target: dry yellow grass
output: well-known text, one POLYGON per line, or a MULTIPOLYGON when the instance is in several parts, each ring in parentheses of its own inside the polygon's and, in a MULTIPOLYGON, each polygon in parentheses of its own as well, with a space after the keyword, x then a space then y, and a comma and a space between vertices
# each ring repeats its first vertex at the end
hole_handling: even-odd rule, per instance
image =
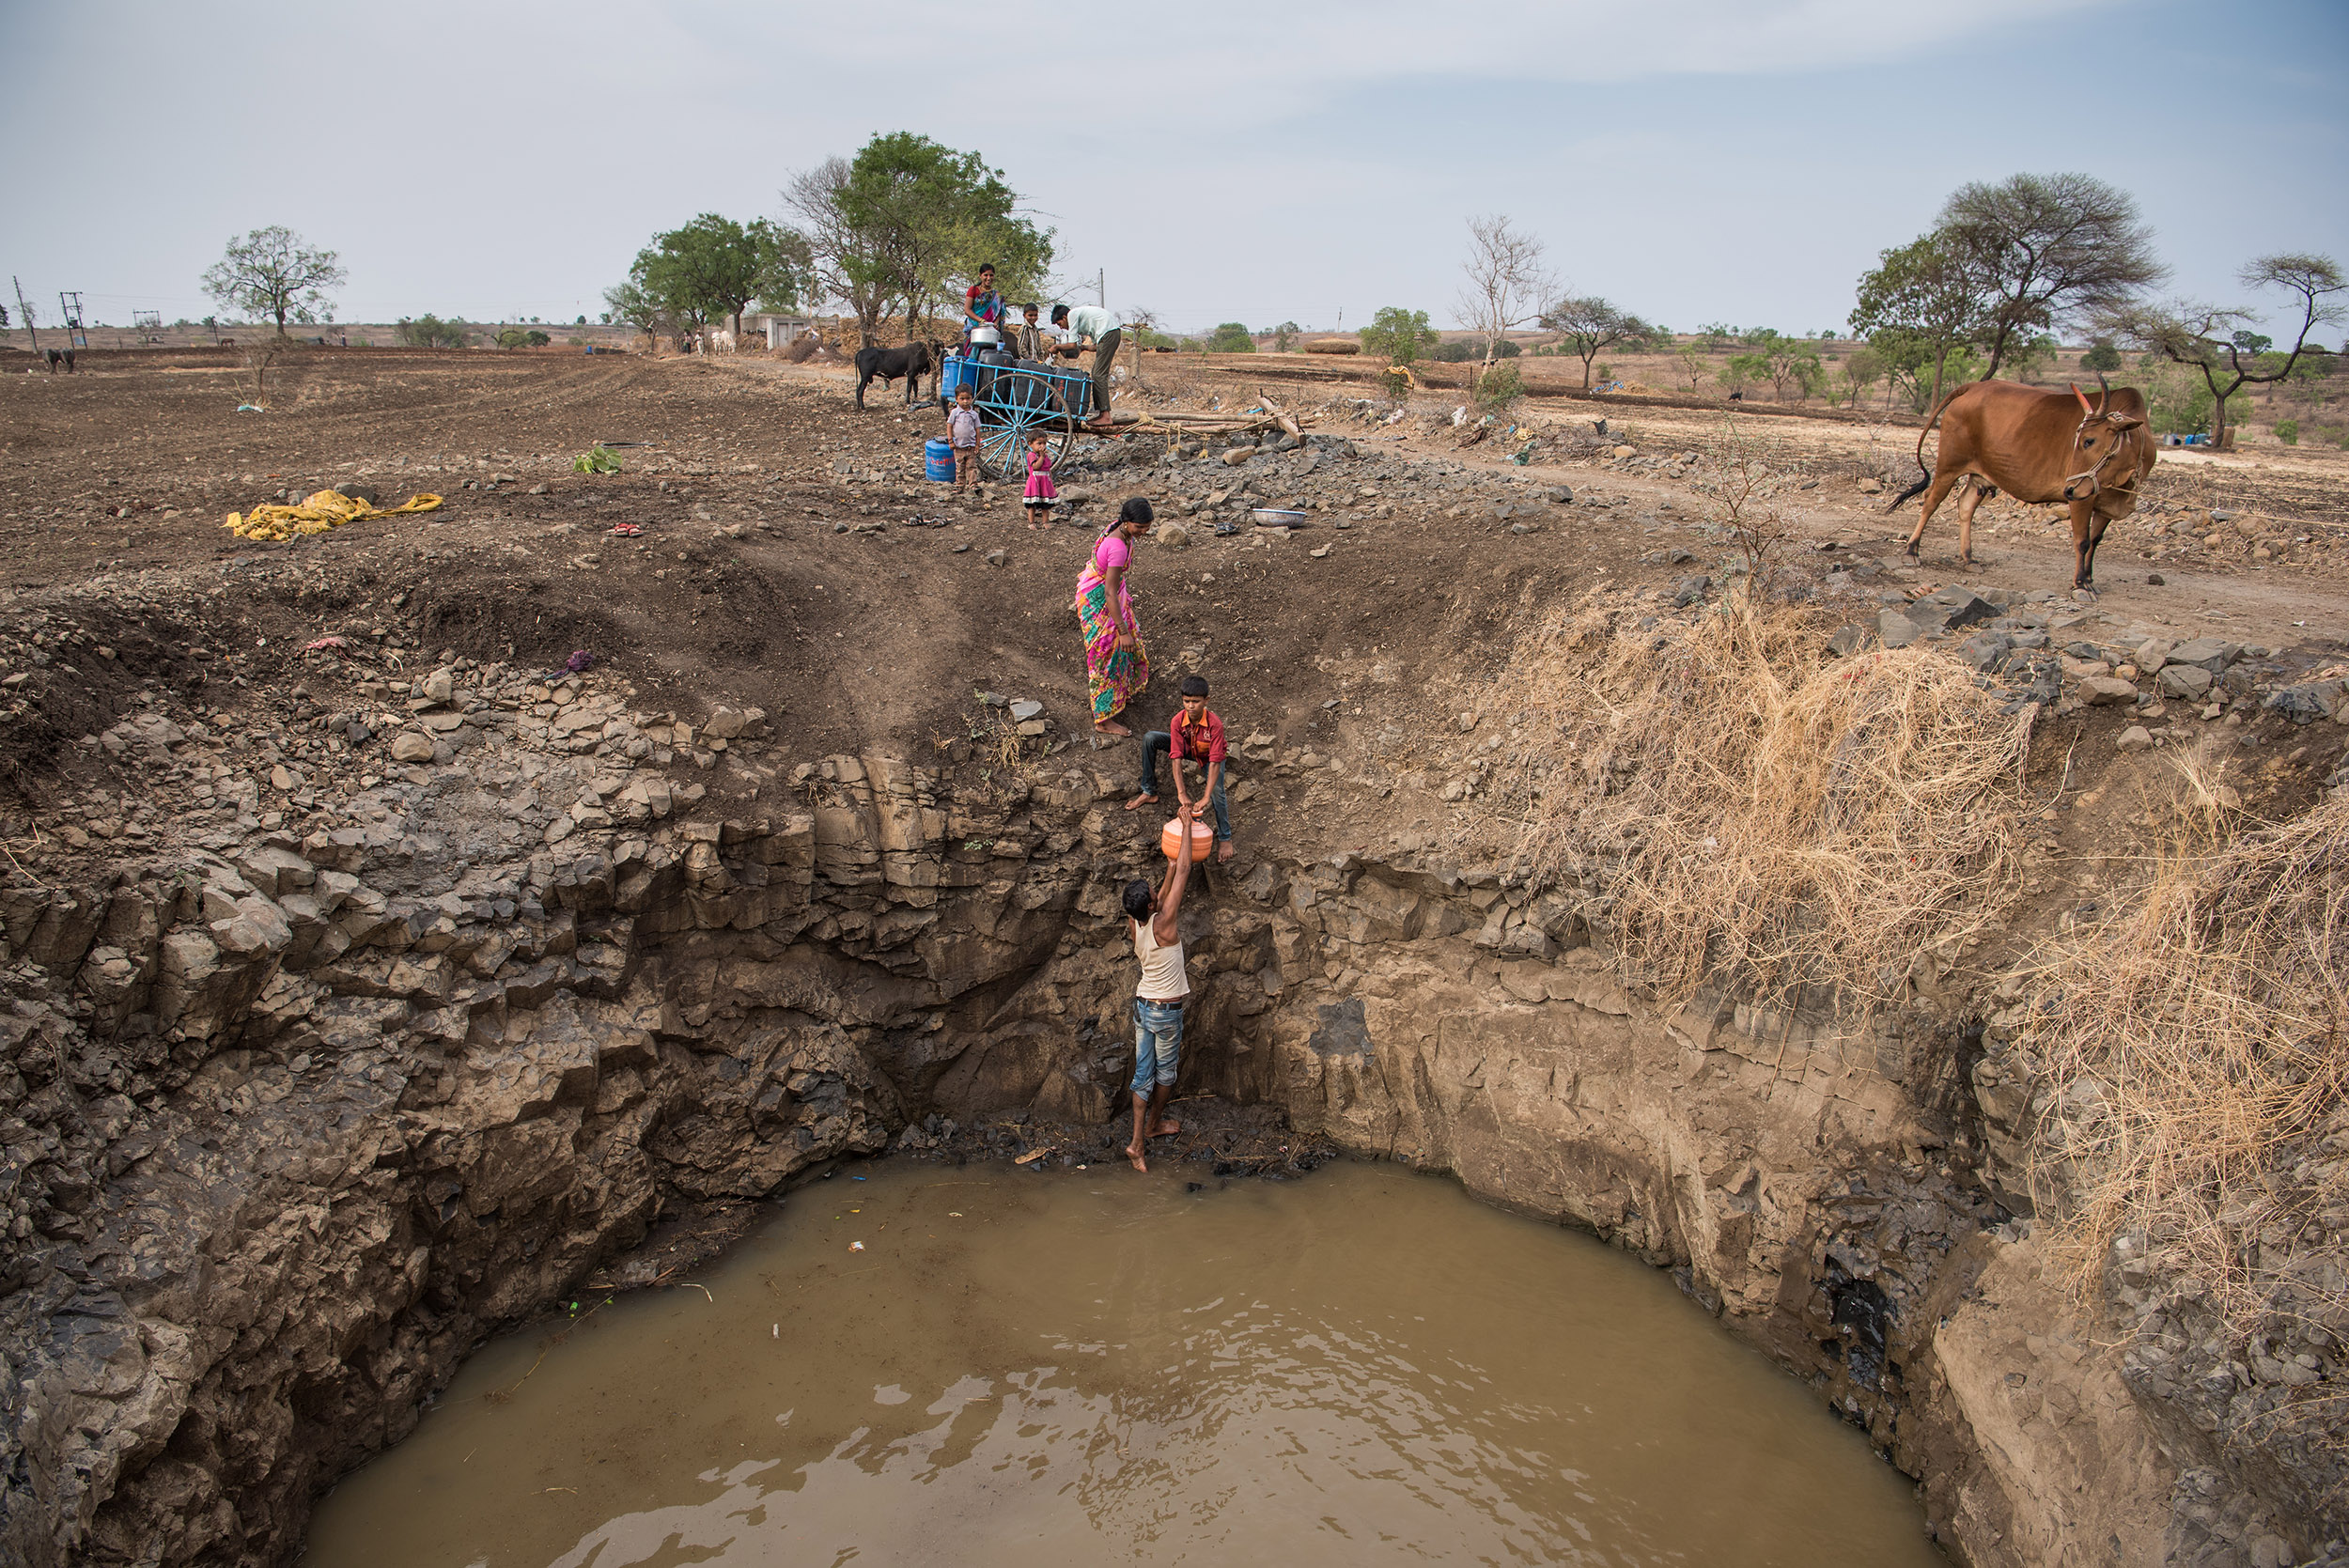
POLYGON ((1743 593, 1696 620, 1655 616, 1655 602, 1626 595, 1586 598, 1522 638, 1500 700, 1528 709, 1524 737, 1489 794, 1497 826, 1515 834, 1527 869, 1577 877, 1612 902, 1605 917, 1627 976, 1678 997, 1717 977, 1779 1000, 1806 986, 1827 986, 1862 1010, 1889 999, 1922 962, 1948 961, 2013 898, 2021 840, 2013 809, 2029 722, 2002 715, 1957 660, 1917 647, 1834 660, 1824 653, 1826 624, 1800 609, 1760 606, 1743 593))
POLYGON ((2049 954, 2034 990, 2038 1015, 2023 1043, 2045 1087, 2035 1185, 2086 1292, 2101 1284, 2108 1263, 2138 1252, 2172 1289, 2201 1297, 2238 1337, 2256 1331, 2271 1313, 2312 1320, 2336 1333, 2349 1327, 2349 800, 2337 792, 2297 819, 2264 827, 2245 825, 2205 758, 2183 759, 2174 831, 2134 909, 2049 954))

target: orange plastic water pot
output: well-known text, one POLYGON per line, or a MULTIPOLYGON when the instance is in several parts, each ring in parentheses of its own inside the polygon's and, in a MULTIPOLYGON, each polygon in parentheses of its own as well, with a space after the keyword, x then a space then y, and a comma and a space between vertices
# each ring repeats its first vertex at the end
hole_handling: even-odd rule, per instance
MULTIPOLYGON (((1213 848, 1214 841, 1212 825, 1202 819, 1194 819, 1190 825, 1192 856, 1195 862, 1206 862, 1213 848)), ((1181 821, 1180 817, 1168 820, 1161 832, 1161 850, 1170 861, 1179 859, 1181 844, 1181 821)))

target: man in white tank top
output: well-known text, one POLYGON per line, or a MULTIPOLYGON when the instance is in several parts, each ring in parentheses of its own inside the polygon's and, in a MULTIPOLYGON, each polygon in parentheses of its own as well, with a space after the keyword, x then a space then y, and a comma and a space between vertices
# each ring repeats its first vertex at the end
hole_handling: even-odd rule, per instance
POLYGON ((1131 1084, 1134 1108, 1134 1137, 1126 1153, 1136 1171, 1146 1171, 1146 1139, 1177 1133, 1181 1127, 1163 1114, 1176 1079, 1185 1004, 1190 992, 1177 918, 1192 862, 1191 822, 1195 809, 1186 803, 1177 814, 1182 831, 1179 850, 1155 892, 1145 879, 1137 878, 1127 885, 1121 897, 1141 970, 1134 1001, 1136 1061, 1131 1084))

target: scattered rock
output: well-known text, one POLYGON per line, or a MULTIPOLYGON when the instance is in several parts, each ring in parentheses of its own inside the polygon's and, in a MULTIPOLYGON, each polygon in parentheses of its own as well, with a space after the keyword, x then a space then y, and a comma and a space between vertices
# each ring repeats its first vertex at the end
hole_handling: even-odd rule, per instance
POLYGON ((394 760, 404 763, 428 763, 434 755, 433 742, 420 732, 409 731, 399 735, 393 742, 392 754, 394 760))
POLYGON ((998 549, 988 552, 985 558, 988 566, 1000 567, 1005 566, 1008 560, 1008 554, 1005 550, 998 549))
POLYGON ((2123 731, 2115 743, 2116 749, 2123 752, 2132 752, 2151 749, 2155 743, 2152 734, 2143 725, 2132 725, 2123 731))
POLYGON ((2138 694, 2134 682, 2111 676, 2088 676, 2079 681, 2078 691, 2081 700, 2090 706, 2107 706, 2135 702, 2138 694))
POLYGON ((2157 694, 2190 701, 2201 701, 2207 695, 2215 680, 2210 672, 2198 666, 2170 664, 2160 669, 2155 683, 2157 694))
POLYGON ((1898 611, 1888 608, 1881 611, 1878 617, 1878 636, 1882 645, 1888 649, 1904 648, 1918 640, 1923 633, 1923 629, 1898 611))
POLYGON ((1044 705, 1039 701, 1028 699, 1010 702, 1008 710, 1011 718, 1016 723, 1022 723, 1039 718, 1044 712, 1044 705))
POLYGON ((1190 530, 1181 523, 1170 521, 1155 529, 1154 533, 1161 547, 1170 550, 1181 550, 1189 547, 1192 541, 1190 530))

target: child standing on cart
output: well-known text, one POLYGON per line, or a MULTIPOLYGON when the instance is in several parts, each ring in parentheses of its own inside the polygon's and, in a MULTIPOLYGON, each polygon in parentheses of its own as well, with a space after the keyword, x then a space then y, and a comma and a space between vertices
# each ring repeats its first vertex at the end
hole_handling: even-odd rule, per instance
POLYGON ((1051 476, 1052 460, 1050 453, 1048 436, 1038 431, 1028 438, 1027 465, 1027 480, 1023 504, 1027 510, 1028 525, 1032 530, 1049 527, 1057 494, 1051 476))

